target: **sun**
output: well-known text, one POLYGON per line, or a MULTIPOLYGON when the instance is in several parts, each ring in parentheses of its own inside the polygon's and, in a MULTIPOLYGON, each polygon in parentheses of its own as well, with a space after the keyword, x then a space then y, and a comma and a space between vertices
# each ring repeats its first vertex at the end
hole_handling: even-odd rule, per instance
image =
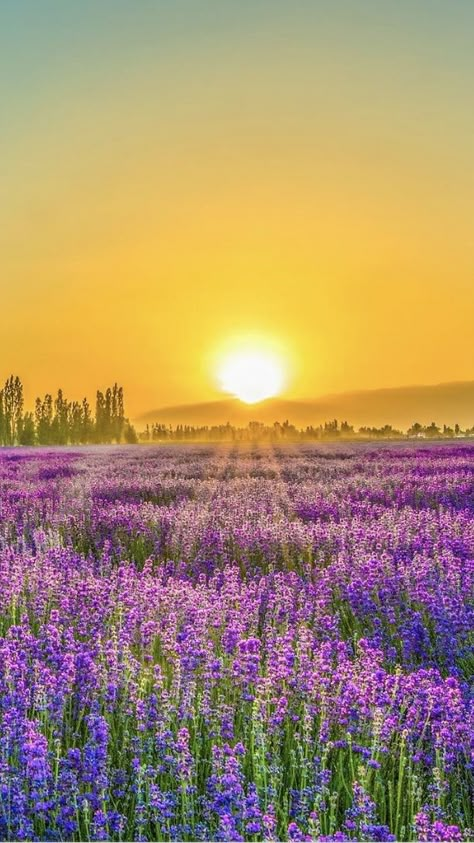
POLYGON ((222 390, 233 395, 243 402, 251 404, 278 395, 283 387, 284 377, 284 371, 283 366, 277 355, 270 352, 256 349, 246 349, 232 352, 223 358, 218 368, 218 379, 222 390))

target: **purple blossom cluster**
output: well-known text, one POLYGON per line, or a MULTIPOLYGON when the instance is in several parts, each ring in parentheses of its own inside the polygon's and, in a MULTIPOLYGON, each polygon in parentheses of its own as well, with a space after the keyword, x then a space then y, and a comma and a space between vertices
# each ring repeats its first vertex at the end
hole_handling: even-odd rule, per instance
POLYGON ((176 446, 55 450, 5 450, 0 453, 0 840, 468 840, 473 833, 474 715, 473 675, 474 563, 474 446, 408 444, 385 446, 176 446))

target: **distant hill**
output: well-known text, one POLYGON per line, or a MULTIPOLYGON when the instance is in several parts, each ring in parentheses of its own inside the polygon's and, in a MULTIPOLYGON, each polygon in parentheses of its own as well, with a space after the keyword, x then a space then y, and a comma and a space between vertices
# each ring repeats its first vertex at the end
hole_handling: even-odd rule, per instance
POLYGON ((236 425, 245 425, 252 420, 270 423, 287 419, 298 426, 315 425, 333 418, 346 419, 355 426, 388 424, 405 429, 416 420, 425 425, 433 421, 452 425, 457 422, 462 426, 474 426, 474 381, 445 383, 427 386, 411 386, 331 394, 308 400, 269 399, 254 405, 247 405, 235 399, 225 399, 216 401, 165 407, 148 411, 134 420, 138 426, 152 423, 206 425, 230 423, 236 425))

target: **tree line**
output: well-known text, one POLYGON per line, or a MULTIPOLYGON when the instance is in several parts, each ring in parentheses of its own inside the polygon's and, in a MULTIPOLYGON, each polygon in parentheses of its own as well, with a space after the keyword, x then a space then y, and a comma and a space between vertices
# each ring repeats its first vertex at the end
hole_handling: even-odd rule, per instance
POLYGON ((6 381, 0 392, 0 446, 29 445, 60 445, 130 443, 138 442, 138 438, 135 430, 125 415, 123 388, 116 383, 103 392, 98 390, 96 394, 95 415, 86 397, 78 401, 69 401, 65 396, 62 389, 58 389, 56 396, 48 393, 42 397, 37 397, 34 406, 34 411, 25 411, 23 385, 19 377, 11 375, 6 381))
POLYGON ((269 425, 252 420, 246 427, 237 427, 229 424, 195 426, 186 424, 172 426, 161 423, 147 424, 145 430, 140 433, 139 438, 142 442, 191 441, 219 441, 228 442, 251 441, 327 441, 339 439, 354 440, 363 440, 378 439, 382 440, 419 438, 430 439, 465 437, 474 436, 474 426, 463 430, 458 423, 453 427, 445 425, 441 427, 434 422, 425 426, 416 421, 406 432, 387 424, 380 427, 363 426, 356 429, 346 421, 339 422, 336 418, 316 426, 308 426, 304 428, 298 428, 287 420, 269 425))
POLYGON ((138 435, 125 414, 123 388, 116 383, 104 391, 97 390, 94 413, 87 399, 69 401, 60 388, 55 395, 49 394, 36 398, 33 411, 25 411, 23 386, 19 377, 11 375, 0 390, 0 446, 31 445, 73 445, 177 441, 217 441, 230 442, 262 440, 267 441, 321 441, 339 439, 394 439, 417 438, 432 439, 474 436, 474 426, 463 430, 459 425, 439 427, 435 422, 425 426, 416 421, 405 433, 387 424, 381 427, 362 426, 357 429, 346 421, 331 420, 317 426, 298 428, 287 420, 269 425, 252 420, 246 427, 236 427, 229 423, 209 426, 178 425, 174 426, 158 423, 149 425, 138 435))

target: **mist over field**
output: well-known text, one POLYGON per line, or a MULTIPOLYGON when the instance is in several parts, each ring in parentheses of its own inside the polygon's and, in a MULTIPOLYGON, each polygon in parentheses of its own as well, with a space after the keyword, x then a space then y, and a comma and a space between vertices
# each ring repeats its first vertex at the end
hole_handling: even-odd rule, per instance
POLYGON ((353 392, 329 395, 307 401, 269 399, 256 405, 247 405, 237 400, 227 399, 218 401, 159 408, 140 414, 137 419, 137 424, 156 421, 173 424, 223 424, 228 421, 232 424, 246 424, 250 421, 260 421, 269 424, 287 419, 299 426, 323 423, 331 418, 346 419, 355 426, 369 425, 381 426, 387 424, 406 430, 416 421, 422 424, 430 424, 433 420, 453 426, 457 423, 471 427, 474 423, 474 380, 426 386, 414 386, 353 392))

